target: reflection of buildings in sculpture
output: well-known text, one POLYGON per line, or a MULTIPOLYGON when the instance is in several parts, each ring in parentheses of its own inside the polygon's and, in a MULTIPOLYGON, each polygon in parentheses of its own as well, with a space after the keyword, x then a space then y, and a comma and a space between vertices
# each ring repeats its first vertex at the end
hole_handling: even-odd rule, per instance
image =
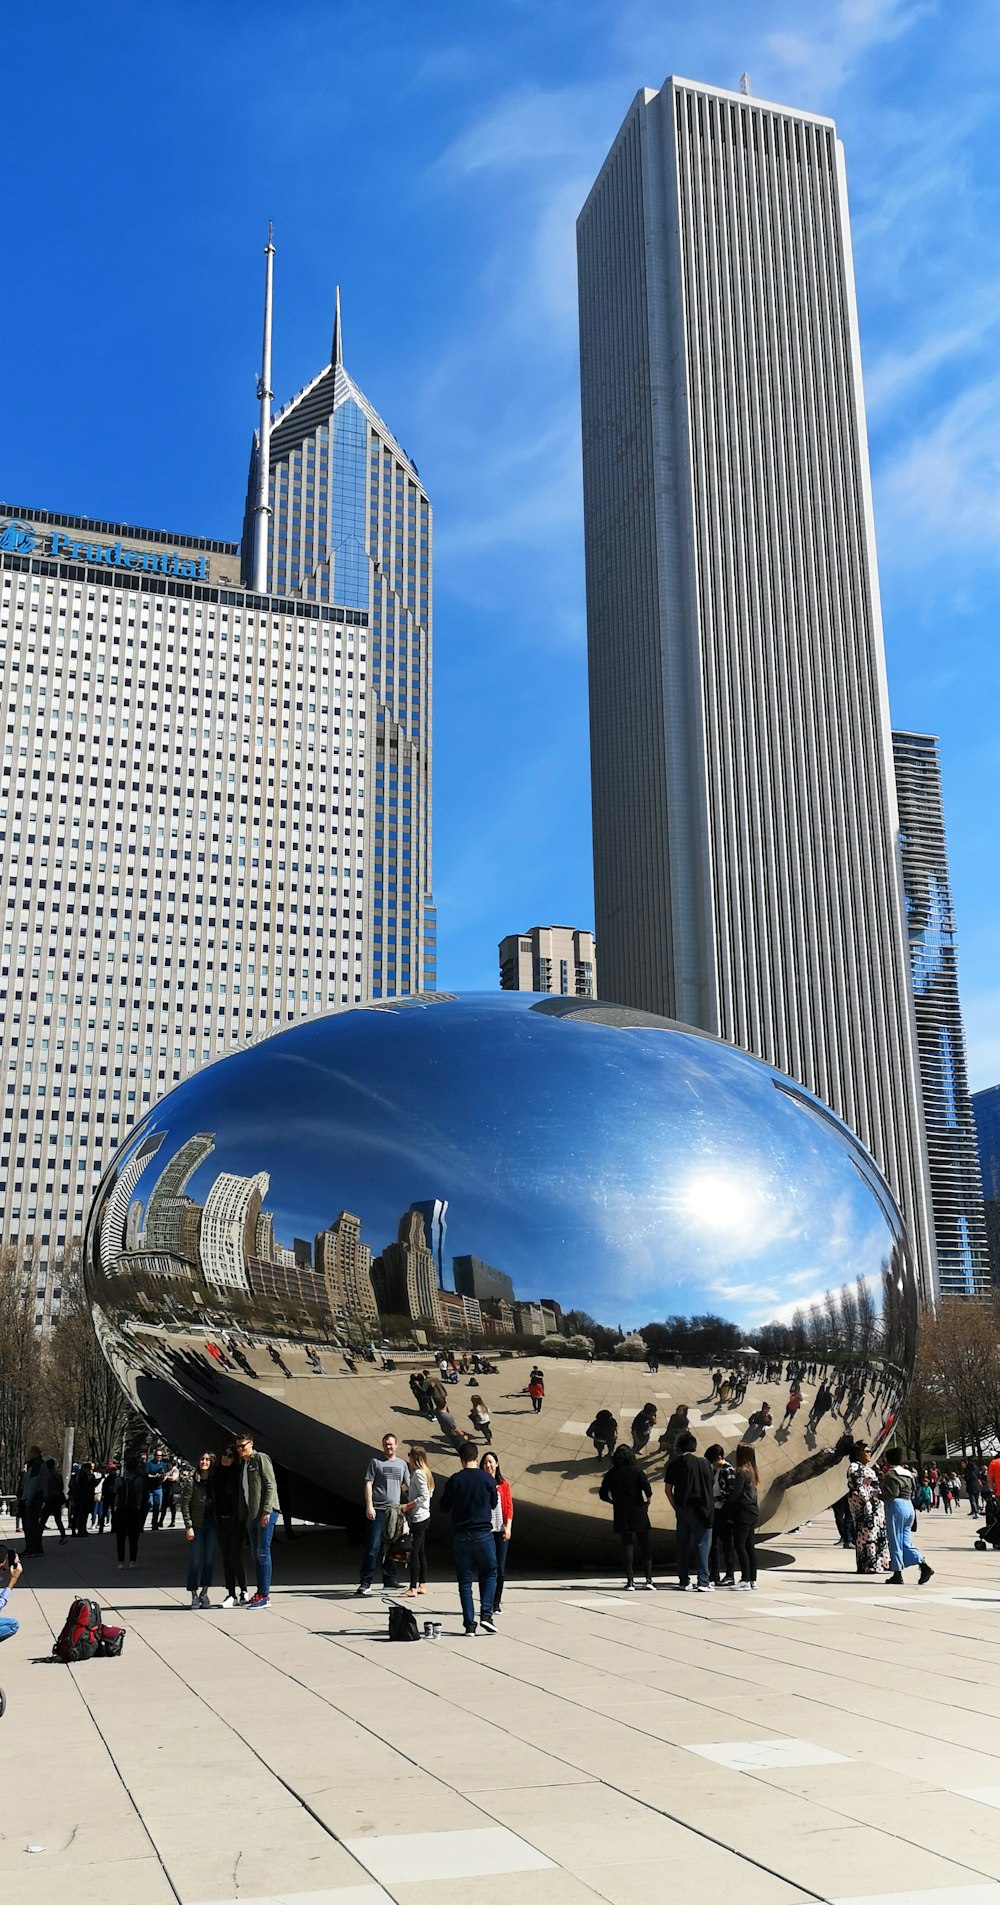
POLYGON ((108 1198, 100 1224, 100 1262, 106 1274, 110 1271, 123 1248, 125 1239, 125 1227, 134 1191, 149 1161, 159 1149, 164 1140, 164 1132, 147 1136, 138 1146, 122 1170, 108 1198))
POLYGON ((453 1259, 454 1287, 457 1293, 477 1299, 482 1303, 487 1299, 497 1299, 512 1306, 516 1298, 512 1279, 503 1272, 474 1255, 455 1255, 453 1259))
POLYGON ((175 1253, 197 1262, 197 1237, 201 1207, 186 1195, 189 1182, 198 1168, 215 1150, 214 1135, 201 1132, 186 1141, 170 1159, 156 1180, 147 1203, 143 1241, 146 1250, 175 1253), (192 1232, 195 1246, 191 1250, 192 1232))
POLYGON ((541 1337, 546 1334, 546 1325, 541 1306, 535 1303, 514 1303, 514 1326, 517 1334, 541 1337))
POLYGON ((407 1317, 414 1322, 429 1323, 438 1330, 445 1327, 434 1256, 426 1244, 424 1222, 418 1210, 409 1210, 401 1217, 397 1241, 385 1247, 381 1256, 372 1266, 372 1279, 380 1310, 385 1314, 407 1317))
POLYGON ((324 1282, 328 1308, 334 1316, 371 1323, 377 1322, 379 1312, 372 1280, 372 1257, 370 1248, 361 1241, 361 1224, 358 1216, 343 1210, 332 1225, 317 1235, 314 1250, 315 1270, 324 1282))
POLYGON ((500 988, 590 998, 597 997, 596 960, 593 934, 586 930, 552 926, 530 928, 526 933, 509 935, 499 943, 500 988))
POLYGON ((200 1263, 206 1282, 214 1286, 249 1291, 248 1260, 254 1253, 256 1222, 270 1180, 268 1172, 260 1172, 251 1177, 221 1172, 210 1189, 202 1211, 200 1246, 200 1263))
POLYGON ((292 1247, 292 1258, 295 1265, 303 1269, 312 1269, 312 1246, 308 1240, 294 1237, 292 1247))
POLYGON ((484 1333, 498 1337, 513 1336, 516 1332, 515 1316, 513 1304, 500 1297, 488 1297, 481 1300, 480 1304, 484 1333))
POLYGON ((143 1204, 141 1199, 135 1198, 130 1204, 126 1219, 125 1232, 125 1248, 128 1253, 139 1249, 141 1237, 143 1204))
POLYGON ((255 1243, 254 1256, 262 1263, 273 1263, 275 1259, 274 1217, 272 1212, 262 1208, 258 1215, 255 1227, 255 1243))
POLYGON ((250 1255, 247 1261, 247 1272, 250 1295, 274 1301, 298 1313, 304 1310, 325 1310, 327 1306, 325 1285, 313 1270, 294 1263, 280 1263, 250 1255))
POLYGON ((411 1209, 420 1214, 423 1221, 425 1242, 435 1259, 439 1290, 446 1288, 444 1268, 447 1227, 446 1220, 448 1208, 448 1199, 428 1199, 413 1203, 411 1209))
POLYGON ((194 1277, 194 1263, 168 1251, 153 1251, 146 1247, 120 1252, 117 1261, 117 1271, 120 1276, 134 1275, 154 1277, 160 1279, 182 1279, 187 1282, 192 1282, 194 1277))
POLYGON ((439 1292, 439 1299, 445 1327, 450 1335, 465 1339, 484 1336, 484 1329, 481 1307, 477 1299, 450 1292, 439 1292))

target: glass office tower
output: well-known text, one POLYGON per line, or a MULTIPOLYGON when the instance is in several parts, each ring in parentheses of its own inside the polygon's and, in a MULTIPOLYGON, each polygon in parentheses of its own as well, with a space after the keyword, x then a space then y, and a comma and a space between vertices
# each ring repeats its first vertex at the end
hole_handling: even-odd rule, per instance
POLYGON ((776 1064, 834 1108, 868 1145, 901 1200, 927 1293, 935 1286, 935 1252, 896 832, 897 821, 844 162, 831 120, 673 78, 637 95, 579 217, 578 240, 596 923, 604 996, 701 1026, 776 1064))
POLYGON ((976 1131, 968 1088, 957 971, 956 939, 949 876, 937 739, 927 735, 894 730, 893 741, 905 900, 940 1289, 943 1294, 978 1294, 990 1284, 976 1131))
POLYGON ((1000 1284, 1000 1086, 992 1086, 972 1095, 971 1100, 976 1130, 982 1183, 987 1244, 992 1282, 1000 1284))

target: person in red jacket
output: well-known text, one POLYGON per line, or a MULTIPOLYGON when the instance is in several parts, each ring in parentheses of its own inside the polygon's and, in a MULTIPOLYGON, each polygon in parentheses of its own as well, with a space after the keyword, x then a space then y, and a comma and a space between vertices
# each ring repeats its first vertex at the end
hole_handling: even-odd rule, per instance
POLYGON ((493 1513, 492 1530, 497 1559, 497 1575, 493 1610, 494 1616, 500 1611, 511 1535, 513 1514, 513 1501, 509 1483, 503 1478, 498 1458, 491 1449, 481 1457, 480 1467, 491 1476, 497 1486, 498 1504, 493 1513))
POLYGON ((540 1414, 544 1397, 544 1377, 542 1372, 536 1365, 531 1371, 528 1384, 528 1391, 533 1411, 540 1414))

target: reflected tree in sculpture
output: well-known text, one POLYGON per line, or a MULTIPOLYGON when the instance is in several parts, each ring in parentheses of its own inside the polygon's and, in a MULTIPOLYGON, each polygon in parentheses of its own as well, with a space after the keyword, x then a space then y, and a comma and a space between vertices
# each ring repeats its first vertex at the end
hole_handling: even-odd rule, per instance
MULTIPOLYGON (((791 1528, 840 1494, 847 1441, 855 1433, 879 1443, 897 1415, 916 1351, 916 1287, 899 1212, 868 1154, 832 1113, 772 1068, 691 1029, 602 1003, 502 994, 479 997, 432 996, 336 1013, 294 1026, 211 1066, 168 1095, 127 1139, 102 1182, 87 1224, 86 1276, 101 1344, 136 1404, 183 1450, 246 1425, 280 1464, 290 1506, 319 1518, 356 1506, 365 1453, 387 1429, 426 1441, 439 1472, 455 1461, 448 1440, 419 1412, 408 1380, 444 1346, 471 1360, 448 1404, 464 1429, 472 1383, 480 1386, 518 1503, 520 1542, 568 1558, 607 1534, 597 1490, 603 1470, 586 1430, 605 1408, 628 1440, 634 1415, 655 1402, 660 1428, 684 1402, 701 1445, 757 1436, 765 1533, 791 1528), (582 1317, 617 1336, 672 1317, 677 1325, 648 1332, 649 1358, 591 1354, 582 1317), (805 1367, 804 1407, 781 1428, 752 1425, 765 1399, 778 1426, 785 1408, 789 1356, 805 1367), (524 1389, 539 1355, 549 1372, 544 1410, 534 1414, 524 1389), (734 1329, 687 1324, 705 1316, 733 1318, 734 1329), (728 1393, 720 1403, 711 1374, 723 1364, 728 1393)), ((660 1481, 666 1453, 655 1433, 645 1448, 658 1525, 672 1527, 660 1481)))

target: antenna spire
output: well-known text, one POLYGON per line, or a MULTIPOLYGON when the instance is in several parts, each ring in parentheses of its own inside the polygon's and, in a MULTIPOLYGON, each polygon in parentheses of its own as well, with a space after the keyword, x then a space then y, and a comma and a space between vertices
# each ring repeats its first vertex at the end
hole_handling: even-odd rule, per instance
POLYGON ((271 407, 273 392, 271 388, 271 356, 273 261, 275 250, 273 243, 273 226, 269 221, 268 240, 265 249, 266 267, 264 316, 261 375, 258 381, 257 394, 260 405, 257 494, 254 512, 255 524, 252 587, 256 593, 265 593, 268 587, 269 551, 269 522, 271 511, 269 496, 271 407))
POLYGON ((740 91, 745 96, 751 96, 751 77, 748 71, 744 71, 741 76, 740 83, 740 91))
POLYGON ((343 361, 342 345, 340 289, 339 284, 336 288, 334 324, 331 353, 331 362, 334 367, 342 367, 343 361))

